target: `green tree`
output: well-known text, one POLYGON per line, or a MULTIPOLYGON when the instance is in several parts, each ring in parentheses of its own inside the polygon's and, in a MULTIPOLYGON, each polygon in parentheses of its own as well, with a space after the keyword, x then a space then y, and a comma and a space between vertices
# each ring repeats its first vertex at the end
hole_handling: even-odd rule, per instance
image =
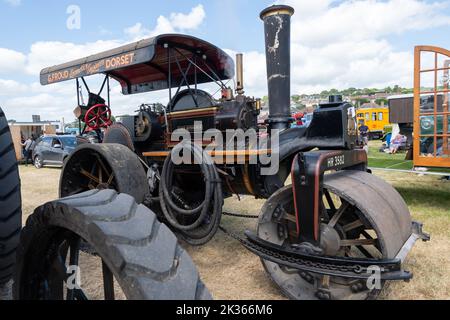
POLYGON ((389 94, 393 92, 393 90, 390 86, 384 89, 385 93, 388 93, 389 94))
POLYGON ((300 102, 301 98, 301 96, 299 95, 293 95, 291 98, 292 101, 296 104, 298 104, 300 102))
POLYGON ((340 94, 339 90, 333 88, 333 90, 332 88, 329 92, 329 95, 339 95, 340 94))
POLYGON ((380 98, 375 101, 376 104, 381 106, 384 105, 386 106, 388 104, 388 100, 384 98, 380 98))
POLYGON ((414 89, 410 89, 405 88, 401 89, 401 93, 404 94, 412 94, 414 91, 414 89))
POLYGON ((358 98, 360 99, 356 99, 356 104, 359 108, 360 107, 365 104, 367 103, 371 103, 369 102, 371 101, 365 98, 358 98))

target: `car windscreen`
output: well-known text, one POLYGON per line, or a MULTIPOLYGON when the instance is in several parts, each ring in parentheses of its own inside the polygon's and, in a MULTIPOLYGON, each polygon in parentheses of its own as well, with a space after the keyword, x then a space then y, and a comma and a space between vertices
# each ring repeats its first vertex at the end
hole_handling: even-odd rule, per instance
POLYGON ((66 137, 67 138, 62 137, 58 138, 60 139, 64 146, 65 147, 75 148, 77 146, 77 142, 76 138, 66 137))

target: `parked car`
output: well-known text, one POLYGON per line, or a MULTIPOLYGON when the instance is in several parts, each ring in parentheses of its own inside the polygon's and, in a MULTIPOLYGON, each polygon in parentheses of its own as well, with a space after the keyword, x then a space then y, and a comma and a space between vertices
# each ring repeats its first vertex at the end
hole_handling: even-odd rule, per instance
POLYGON ((65 136, 45 136, 40 138, 37 142, 37 144, 33 152, 33 158, 35 167, 39 169, 46 165, 57 166, 62 166, 66 160, 75 149, 79 145, 83 143, 89 143, 89 141, 83 138, 72 136, 67 135, 65 136))

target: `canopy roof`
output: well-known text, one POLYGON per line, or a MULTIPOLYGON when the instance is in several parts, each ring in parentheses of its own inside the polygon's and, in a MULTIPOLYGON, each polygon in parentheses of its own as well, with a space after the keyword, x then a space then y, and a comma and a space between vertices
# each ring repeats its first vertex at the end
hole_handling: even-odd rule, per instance
POLYGON ((97 74, 103 74, 108 75, 121 83, 123 94, 130 94, 160 90, 177 87, 182 84, 186 86, 185 79, 190 84, 198 84, 234 78, 234 63, 232 58, 222 50, 207 42, 191 36, 175 34, 167 34, 140 41, 84 58, 41 70, 40 83, 46 85, 97 74), (196 67, 191 63, 195 63, 196 67))

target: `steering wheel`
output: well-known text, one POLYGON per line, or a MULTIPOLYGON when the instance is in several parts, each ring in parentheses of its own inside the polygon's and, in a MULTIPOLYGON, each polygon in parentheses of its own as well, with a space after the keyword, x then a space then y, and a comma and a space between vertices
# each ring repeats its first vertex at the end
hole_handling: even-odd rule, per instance
POLYGON ((103 104, 97 104, 89 109, 85 116, 84 121, 88 127, 92 130, 97 130, 101 128, 105 128, 112 125, 112 121, 111 119, 112 115, 111 110, 107 105, 103 104))

